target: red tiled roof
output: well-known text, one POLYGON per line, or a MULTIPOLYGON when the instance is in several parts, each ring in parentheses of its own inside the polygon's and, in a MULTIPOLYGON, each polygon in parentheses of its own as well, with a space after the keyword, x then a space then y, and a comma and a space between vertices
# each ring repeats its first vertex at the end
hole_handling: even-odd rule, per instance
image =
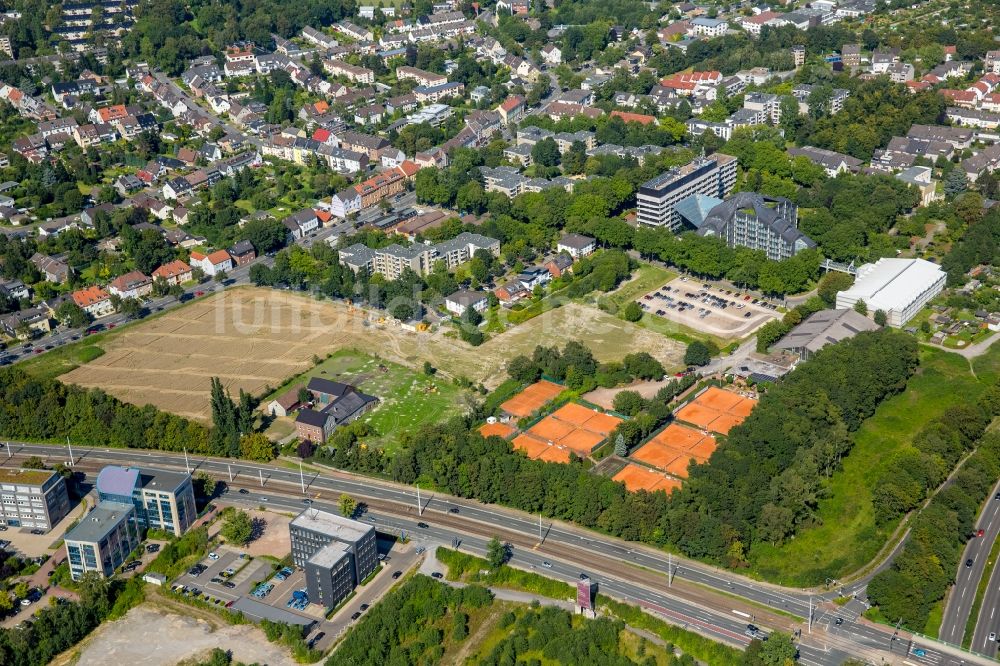
POLYGON ((94 285, 84 289, 78 290, 72 293, 72 298, 76 305, 82 308, 95 304, 109 298, 108 292, 98 286, 94 285))
POLYGON ((312 135, 312 139, 321 143, 325 143, 329 138, 331 134, 329 130, 321 128, 317 128, 312 135))
POLYGON ((519 95, 515 95, 508 98, 501 104, 501 109, 508 113, 524 103, 524 98, 519 95))
POLYGON ((226 250, 218 250, 211 253, 206 257, 212 265, 217 265, 227 261, 231 261, 231 257, 226 250))
MULTIPOLYGON (((179 260, 175 260, 161 266, 153 271, 152 277, 157 278, 162 278, 167 279, 176 277, 191 271, 190 266, 184 262, 179 260)), ((193 257, 197 253, 191 253, 193 257)))
POLYGON ((654 124, 656 120, 654 116, 649 115, 626 112, 616 110, 611 112, 611 117, 618 117, 627 122, 636 122, 645 125, 654 124))

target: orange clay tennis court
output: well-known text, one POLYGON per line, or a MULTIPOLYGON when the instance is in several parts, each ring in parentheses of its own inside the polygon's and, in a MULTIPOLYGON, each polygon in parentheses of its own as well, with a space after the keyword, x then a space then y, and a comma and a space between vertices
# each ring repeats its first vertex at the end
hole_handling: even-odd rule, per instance
POLYGON ((710 387, 691 402, 677 412, 676 417, 680 420, 720 434, 728 434, 732 428, 741 423, 751 412, 757 401, 717 387, 710 387))
POLYGON ((480 434, 484 437, 497 436, 501 437, 505 439, 510 437, 515 432, 515 428, 505 423, 495 422, 497 423, 489 423, 482 425, 479 429, 480 434))
POLYGON ((536 459, 540 459, 553 462, 568 462, 570 451, 568 449, 542 441, 528 434, 519 434, 513 441, 514 447, 524 452, 529 458, 536 459))
POLYGON ((668 493, 682 485, 680 481, 668 478, 659 473, 653 471, 641 466, 629 463, 614 476, 613 480, 622 482, 631 493, 640 490, 654 491, 663 490, 668 493))
POLYGON ((717 445, 714 437, 683 425, 672 423, 632 454, 632 458, 685 479, 689 460, 693 458, 700 463, 706 461, 717 445))
POLYGON ((563 391, 563 387, 552 382, 542 380, 527 387, 518 394, 501 404, 502 410, 516 417, 521 418, 529 416, 537 411, 563 391))

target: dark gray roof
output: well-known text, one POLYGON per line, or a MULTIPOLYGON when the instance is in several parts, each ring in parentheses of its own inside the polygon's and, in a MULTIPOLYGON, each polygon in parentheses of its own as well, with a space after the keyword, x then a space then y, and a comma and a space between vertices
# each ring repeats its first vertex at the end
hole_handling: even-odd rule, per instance
POLYGON ((328 416, 324 413, 313 410, 303 409, 298 412, 296 418, 296 423, 303 423, 320 428, 324 428, 327 422, 328 416))
POLYGON ((712 209, 698 232, 704 235, 708 230, 725 238, 725 228, 731 223, 738 212, 745 210, 752 210, 757 219, 768 227, 785 241, 791 243, 802 240, 810 247, 814 247, 815 243, 801 232, 796 225, 796 208, 792 202, 782 197, 766 197, 758 193, 748 192, 740 192, 712 209))
POLYGON ((309 380, 306 388, 310 391, 336 396, 340 396, 354 389, 353 387, 345 383, 332 381, 318 377, 314 377, 309 380))
POLYGON ((558 242, 558 245, 560 245, 573 248, 573 249, 582 250, 596 242, 594 238, 574 233, 568 233, 561 238, 558 242))

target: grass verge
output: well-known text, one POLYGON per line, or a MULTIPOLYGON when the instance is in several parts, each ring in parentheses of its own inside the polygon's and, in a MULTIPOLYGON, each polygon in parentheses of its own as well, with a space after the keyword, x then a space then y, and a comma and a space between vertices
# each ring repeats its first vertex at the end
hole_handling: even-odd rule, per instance
POLYGON ((817 510, 817 526, 803 530, 794 540, 777 547, 766 544, 756 546, 751 553, 752 573, 760 578, 786 585, 807 586, 823 584, 826 578, 837 579, 862 568, 873 559, 899 524, 876 525, 872 502, 872 487, 896 454, 910 448, 912 439, 928 421, 937 417, 950 406, 975 400, 994 379, 1000 366, 1000 345, 976 361, 977 375, 972 374, 967 360, 955 354, 922 346, 920 350, 920 366, 903 392, 884 401, 854 436, 854 447, 828 483, 817 510))
POLYGON ((489 564, 485 559, 440 546, 436 550, 437 559, 448 567, 448 580, 479 584, 492 587, 499 587, 527 592, 555 599, 575 598, 575 588, 569 584, 529 572, 503 565, 500 569, 489 570, 489 564))

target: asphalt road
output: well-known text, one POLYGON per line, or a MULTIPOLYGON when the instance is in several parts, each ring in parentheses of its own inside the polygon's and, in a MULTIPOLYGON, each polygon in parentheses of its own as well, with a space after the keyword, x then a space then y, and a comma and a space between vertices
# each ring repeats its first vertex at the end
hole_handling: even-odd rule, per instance
MULTIPOLYGON (((970 538, 963 553, 956 575, 955 583, 950 592, 939 634, 941 640, 957 645, 962 644, 969 615, 972 609, 978 586, 985 570, 989 553, 1000 531, 1000 501, 993 499, 1000 488, 999 483, 984 504, 974 529, 978 532, 981 528, 985 534, 981 537, 970 538), (970 567, 966 565, 969 560, 973 561, 970 567)), ((973 644, 973 649, 989 654, 994 654, 996 650, 996 641, 992 641, 992 645, 987 644, 986 637, 990 631, 997 631, 997 626, 987 630, 973 644), (986 652, 992 647, 993 653, 986 652)), ((996 590, 997 598, 991 605, 985 597, 982 609, 990 613, 995 611, 1000 595, 1000 590, 996 590)), ((999 617, 996 624, 1000 625, 999 617)))
MULTIPOLYGON (((891 629, 857 619, 857 614, 829 603, 841 590, 814 595, 758 582, 702 564, 674 557, 657 550, 570 526, 542 521, 541 530, 545 545, 556 554, 546 556, 527 549, 515 554, 515 563, 539 567, 543 556, 553 564, 552 573, 575 578, 581 571, 591 573, 609 594, 651 605, 667 618, 713 636, 737 642, 731 634, 745 627, 746 618, 733 612, 732 618, 667 592, 665 583, 668 567, 673 567, 674 580, 689 581, 734 597, 733 606, 747 608, 738 598, 769 608, 806 617, 812 604, 815 609, 811 636, 806 623, 801 624, 803 635, 801 647, 804 663, 830 665, 842 663, 847 654, 877 660, 884 657, 892 663, 929 664, 992 664, 991 660, 930 640, 913 641, 905 633, 894 639, 891 629), (591 559, 624 563, 664 575, 659 585, 637 585, 627 576, 621 577, 591 568, 591 559), (558 568, 555 561, 561 558, 566 567, 558 568), (836 617, 844 618, 843 625, 836 625, 836 617), (590 558, 580 553, 603 556, 590 558)), ((473 548, 481 546, 482 538, 468 534, 492 525, 538 541, 539 519, 523 513, 444 495, 421 493, 423 519, 430 527, 425 530, 416 528, 416 489, 345 473, 305 474, 275 466, 190 456, 186 464, 183 455, 160 452, 76 447, 74 451, 75 462, 185 467, 210 472, 239 484, 249 484, 260 499, 291 493, 299 497, 311 491, 345 492, 361 500, 378 501, 383 508, 386 503, 399 503, 390 515, 375 514, 376 522, 382 518, 381 526, 420 532, 449 544, 454 537, 473 548), (454 524, 456 518, 469 522, 468 528, 435 526, 435 516, 454 524)), ((10 446, 13 455, 40 455, 50 457, 52 462, 69 459, 67 447, 15 443, 10 446)), ((859 582, 843 592, 863 592, 865 582, 859 582)))

